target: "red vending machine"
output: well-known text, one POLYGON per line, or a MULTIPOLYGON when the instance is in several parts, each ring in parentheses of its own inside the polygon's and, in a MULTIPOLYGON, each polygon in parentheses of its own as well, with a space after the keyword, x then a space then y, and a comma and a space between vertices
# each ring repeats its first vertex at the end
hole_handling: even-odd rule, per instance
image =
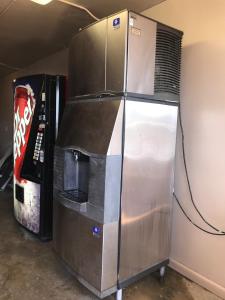
POLYGON ((34 75, 17 79, 13 82, 14 98, 14 214, 18 222, 30 231, 38 235, 43 240, 51 239, 52 235, 52 218, 53 184, 53 154, 55 141, 57 136, 62 114, 65 94, 65 76, 39 75, 34 75))

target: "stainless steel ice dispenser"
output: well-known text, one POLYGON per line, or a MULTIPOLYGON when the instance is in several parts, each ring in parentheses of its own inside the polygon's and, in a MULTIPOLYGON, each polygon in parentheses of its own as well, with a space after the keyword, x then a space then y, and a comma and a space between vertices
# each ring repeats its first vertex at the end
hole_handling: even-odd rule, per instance
POLYGON ((66 107, 55 150, 55 174, 54 185, 55 189, 54 214, 54 244, 55 250, 79 280, 94 293, 101 298, 116 292, 119 300, 121 289, 141 277, 153 271, 164 267, 168 262, 170 243, 171 207, 173 184, 173 168, 175 151, 180 69, 181 41, 182 33, 176 30, 129 11, 123 11, 90 26, 77 34, 71 43, 70 56, 70 100, 66 107))

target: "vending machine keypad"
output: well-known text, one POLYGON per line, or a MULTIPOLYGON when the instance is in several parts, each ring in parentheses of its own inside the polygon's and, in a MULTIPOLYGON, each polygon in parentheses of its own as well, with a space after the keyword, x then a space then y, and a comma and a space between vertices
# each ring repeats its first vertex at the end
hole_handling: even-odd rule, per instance
POLYGON ((34 164, 37 164, 37 162, 44 163, 44 141, 45 125, 46 119, 45 100, 45 93, 42 93, 42 103, 39 111, 38 118, 39 124, 36 138, 34 151, 33 156, 33 160, 34 164))
POLYGON ((43 148, 44 134, 44 124, 40 124, 39 127, 36 138, 35 146, 34 150, 33 159, 35 161, 40 161, 42 164, 44 161, 44 150, 41 148, 43 148))

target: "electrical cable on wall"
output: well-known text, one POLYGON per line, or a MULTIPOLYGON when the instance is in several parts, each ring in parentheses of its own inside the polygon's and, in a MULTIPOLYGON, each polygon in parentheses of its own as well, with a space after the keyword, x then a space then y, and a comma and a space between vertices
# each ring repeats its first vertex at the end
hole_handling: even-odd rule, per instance
POLYGON ((183 213, 188 220, 196 227, 204 232, 212 235, 223 236, 225 235, 225 231, 223 231, 217 228, 209 222, 206 219, 202 214, 195 203, 192 191, 187 168, 186 157, 185 151, 184 134, 183 126, 182 122, 181 109, 181 105, 179 105, 179 120, 181 132, 182 140, 182 153, 185 171, 188 187, 189 192, 191 200, 192 203, 194 207, 198 214, 204 222, 206 224, 214 230, 218 232, 217 233, 206 230, 195 223, 191 220, 191 219, 187 214, 181 204, 178 198, 175 193, 176 192, 173 193, 174 197, 183 213))
POLYGON ((11 0, 0 12, 0 17, 4 15, 14 3, 15 2, 17 1, 15 0, 11 0))
POLYGON ((4 67, 5 68, 11 69, 16 71, 21 70, 21 68, 15 67, 4 63, 0 62, 0 66, 4 67))
POLYGON ((71 2, 66 0, 57 0, 60 2, 73 6, 79 9, 83 10, 88 13, 91 17, 97 21, 101 20, 98 18, 91 12, 86 8, 85 7, 71 2))
POLYGON ((181 204, 178 198, 175 193, 174 191, 173 195, 179 206, 181 210, 185 216, 192 224, 193 225, 200 230, 208 234, 219 236, 224 236, 225 234, 223 233, 219 233, 211 232, 207 230, 206 230, 198 225, 192 221, 192 220, 187 214, 181 204))
MULTIPOLYGON (((85 7, 71 2, 66 0, 58 0, 58 1, 72 6, 85 11, 86 12, 94 19, 97 21, 101 20, 98 18, 91 12, 86 8, 85 7)), ((4 15, 9 9, 16 1, 17 0, 11 0, 0 12, 0 17, 4 15)), ((0 62, 0 66, 10 69, 15 70, 19 70, 21 69, 4 63, 2 62, 0 62)))

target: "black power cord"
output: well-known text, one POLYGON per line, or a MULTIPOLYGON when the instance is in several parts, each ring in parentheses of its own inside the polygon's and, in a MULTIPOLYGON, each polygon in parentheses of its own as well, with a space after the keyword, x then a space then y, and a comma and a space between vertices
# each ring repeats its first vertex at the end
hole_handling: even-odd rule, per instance
POLYGON ((179 206, 181 210, 185 216, 191 223, 193 225, 200 230, 208 234, 219 236, 224 236, 225 234, 221 233, 221 234, 219 233, 211 232, 207 230, 206 230, 198 225, 192 221, 190 217, 188 216, 177 197, 175 193, 173 193, 173 195, 179 206))
POLYGON ((206 230, 193 222, 191 219, 187 214, 181 204, 174 191, 173 195, 183 213, 188 220, 196 227, 200 230, 204 231, 204 232, 212 235, 223 236, 225 235, 225 232, 221 230, 220 230, 206 220, 206 219, 199 210, 194 200, 194 199, 189 178, 189 174, 188 173, 186 159, 185 150, 184 137, 184 133, 182 121, 181 112, 181 105, 179 105, 179 110, 178 108, 179 114, 179 122, 181 131, 182 141, 182 153, 185 171, 188 187, 189 192, 191 200, 192 203, 194 207, 198 214, 204 222, 206 224, 214 230, 218 232, 217 233, 211 232, 207 230, 206 230))

